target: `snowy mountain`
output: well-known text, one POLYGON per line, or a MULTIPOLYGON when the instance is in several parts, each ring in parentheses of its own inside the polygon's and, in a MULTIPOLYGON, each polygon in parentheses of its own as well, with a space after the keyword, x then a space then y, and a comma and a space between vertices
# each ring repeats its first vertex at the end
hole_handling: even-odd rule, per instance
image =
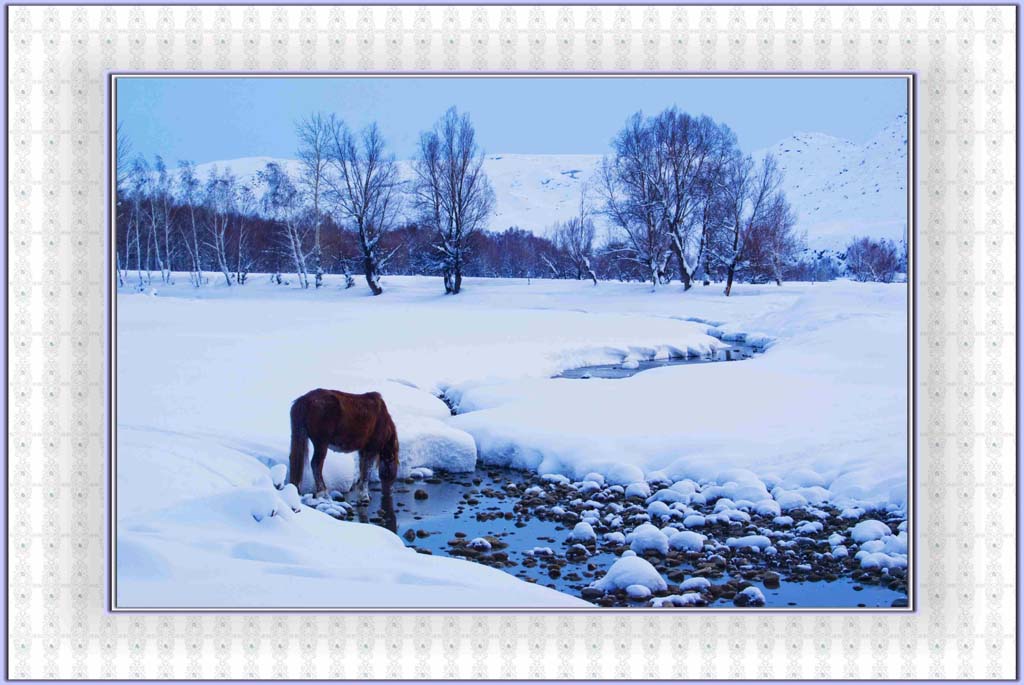
MULTIPOLYGON (((810 248, 842 248, 853 234, 901 239, 907 222, 907 115, 900 115, 866 144, 862 145, 820 133, 798 133, 755 155, 774 152, 785 175, 783 187, 798 216, 797 230, 806 232, 810 248)), ((581 185, 593 176, 602 155, 492 154, 485 157, 484 168, 496 192, 496 209, 489 228, 498 232, 513 225, 546 236, 554 223, 570 218, 577 209, 581 185)), ((202 178, 215 166, 221 169, 228 167, 242 180, 249 180, 270 161, 280 162, 291 172, 298 172, 297 161, 262 157, 252 157, 197 165, 197 171, 202 178)), ((402 178, 412 177, 410 161, 399 161, 402 178)))
POLYGON ((797 229, 806 232, 809 246, 816 249, 830 248, 841 249, 854 234, 901 240, 907 224, 907 116, 902 114, 866 143, 861 145, 820 133, 798 133, 757 154, 774 153, 784 173, 783 188, 798 217, 797 229))

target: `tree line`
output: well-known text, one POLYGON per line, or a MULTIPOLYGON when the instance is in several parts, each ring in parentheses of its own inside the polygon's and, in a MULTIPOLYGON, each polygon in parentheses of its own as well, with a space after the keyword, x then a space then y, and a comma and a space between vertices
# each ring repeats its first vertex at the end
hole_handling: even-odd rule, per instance
POLYGON ((848 270, 840 256, 809 253, 794 229, 796 218, 781 188, 782 174, 772 155, 756 160, 740 151, 733 131, 707 116, 694 117, 673 107, 651 117, 636 112, 616 135, 593 180, 582 186, 576 210, 540 236, 515 225, 500 232, 486 230, 495 206, 494 190, 483 168, 484 156, 469 116, 452 108, 420 135, 409 178, 400 178, 398 164, 375 123, 356 131, 335 115, 313 114, 296 123, 297 167, 268 163, 249 180, 240 180, 228 169, 214 169, 201 178, 192 162, 181 160, 173 170, 157 155, 152 162, 131 153, 130 142, 118 126, 116 152, 116 266, 119 285, 171 282, 174 272, 186 272, 193 287, 202 287, 214 278, 229 286, 246 284, 250 273, 268 273, 275 282, 320 288, 327 273, 344 274, 347 288, 360 276, 374 295, 383 293, 382 274, 439 275, 446 293, 459 293, 464 276, 576 278, 598 283, 599 278, 646 281, 657 287, 678 278, 686 291, 696 283, 723 283, 726 296, 736 281, 828 280, 847 273, 862 280, 891 280, 904 264, 893 245, 861 238, 851 243, 848 270), (610 231, 599 246, 594 223, 602 215, 610 231))

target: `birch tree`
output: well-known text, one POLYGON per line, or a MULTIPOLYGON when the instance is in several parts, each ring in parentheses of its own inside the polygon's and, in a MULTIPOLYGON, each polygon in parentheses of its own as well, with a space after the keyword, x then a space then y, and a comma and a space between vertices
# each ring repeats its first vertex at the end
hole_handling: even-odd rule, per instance
POLYGON ((236 201, 236 251, 235 282, 239 285, 245 284, 253 264, 253 256, 250 251, 249 244, 251 221, 256 212, 257 204, 255 193, 249 184, 240 184, 237 190, 236 201))
POLYGON ((204 193, 204 214, 206 222, 208 237, 206 244, 212 252, 227 286, 232 286, 231 270, 228 264, 227 247, 227 238, 228 228, 235 210, 236 180, 229 170, 225 170, 222 174, 218 174, 216 169, 213 169, 206 183, 204 193))
POLYGON ((191 161, 178 161, 178 202, 182 205, 185 215, 184 220, 179 223, 179 231, 189 260, 190 280, 194 287, 201 287, 204 281, 200 232, 200 219, 198 212, 201 201, 201 183, 196 173, 195 166, 191 161))
POLYGON ((161 156, 155 156, 153 184, 150 198, 149 209, 156 256, 161 272, 161 280, 168 284, 172 282, 173 234, 174 202, 171 176, 161 156))
POLYGON ((333 116, 326 117, 316 112, 297 123, 296 130, 299 141, 298 159, 300 163, 299 181, 311 207, 314 232, 313 265, 315 276, 315 287, 320 288, 323 283, 323 259, 321 243, 321 230, 323 211, 323 197, 326 186, 326 178, 329 162, 330 149, 336 124, 333 116))
POLYGON ((289 175, 279 164, 271 162, 258 174, 260 181, 267 186, 263 198, 264 211, 281 227, 283 249, 293 262, 300 287, 308 289, 309 283, 305 243, 305 233, 299 192, 289 175))
MULTIPOLYGON (((127 200, 127 185, 130 174, 131 145, 123 126, 123 122, 118 122, 116 129, 115 142, 115 214, 118 224, 127 227, 128 219, 125 211, 128 205, 127 200)), ((118 286, 123 287, 126 279, 127 259, 127 228, 123 246, 120 242, 115 246, 116 270, 118 286), (122 247, 125 251, 125 256, 122 261, 121 252, 122 247)))
POLYGON ((383 291, 380 282, 381 272, 398 247, 386 254, 382 253, 381 239, 393 226, 399 203, 399 183, 397 167, 393 156, 386 153, 385 142, 375 122, 356 135, 342 122, 335 121, 332 130, 329 160, 331 173, 327 177, 338 223, 352 227, 357 236, 362 258, 364 276, 373 295, 380 295, 383 291))
POLYGON ((435 235, 435 245, 446 294, 459 294, 461 287, 463 270, 467 256, 468 240, 475 233, 483 229, 494 208, 495 196, 489 180, 483 170, 484 154, 475 140, 475 130, 467 113, 460 115, 453 106, 442 117, 431 130, 421 134, 418 152, 414 165, 413 197, 422 219, 435 235))

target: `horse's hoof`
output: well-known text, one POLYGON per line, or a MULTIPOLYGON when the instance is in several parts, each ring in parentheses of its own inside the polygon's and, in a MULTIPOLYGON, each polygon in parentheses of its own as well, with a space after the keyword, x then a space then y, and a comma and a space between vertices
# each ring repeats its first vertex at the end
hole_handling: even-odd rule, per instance
POLYGON ((327 490, 322 490, 317 492, 314 496, 315 498, 320 499, 324 499, 328 497, 328 493, 327 490))

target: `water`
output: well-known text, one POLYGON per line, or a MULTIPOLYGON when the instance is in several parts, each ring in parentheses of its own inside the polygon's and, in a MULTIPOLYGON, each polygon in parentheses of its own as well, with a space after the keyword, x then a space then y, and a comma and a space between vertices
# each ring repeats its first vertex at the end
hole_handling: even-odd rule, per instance
POLYGON ((580 367, 567 370, 552 377, 557 378, 587 379, 591 378, 612 379, 618 379, 630 377, 645 370, 669 366, 743 360, 751 358, 755 354, 763 351, 763 349, 752 345, 740 344, 734 344, 727 348, 719 349, 714 353, 702 356, 672 357, 665 359, 639 361, 636 366, 619 364, 596 365, 580 367))
MULTIPOLYGON (((381 492, 373 490, 371 504, 360 512, 362 520, 385 526, 401 535, 408 546, 439 555, 453 556, 481 561, 528 581, 580 597, 582 589, 604 574, 618 555, 597 545, 597 553, 580 559, 565 558, 569 529, 559 522, 525 517, 514 509, 519 497, 505 493, 505 485, 515 482, 520 492, 530 484, 531 475, 518 471, 496 468, 479 468, 470 474, 441 474, 431 482, 395 483, 391 509, 382 511, 381 492), (491 552, 498 552, 498 560, 489 554, 482 558, 462 555, 450 542, 454 540, 468 541, 479 537, 489 537, 508 546, 491 552), (557 559, 556 565, 525 553, 537 547, 551 549, 557 559), (427 499, 416 499, 416 491, 426 492, 427 499), (426 533, 426 537, 415 537, 417 530, 426 533), (403 537, 413 531, 411 539, 403 537)), ((876 585, 860 584, 847 576, 834 581, 804 582, 782 582, 779 588, 767 589, 761 582, 752 582, 764 592, 767 607, 890 607, 895 599, 905 597, 904 593, 876 585)), ((733 606, 731 600, 721 598, 709 606, 733 606)), ((719 584, 729 579, 727 574, 711 581, 719 584)), ((680 566, 689 578, 691 568, 680 566)))

